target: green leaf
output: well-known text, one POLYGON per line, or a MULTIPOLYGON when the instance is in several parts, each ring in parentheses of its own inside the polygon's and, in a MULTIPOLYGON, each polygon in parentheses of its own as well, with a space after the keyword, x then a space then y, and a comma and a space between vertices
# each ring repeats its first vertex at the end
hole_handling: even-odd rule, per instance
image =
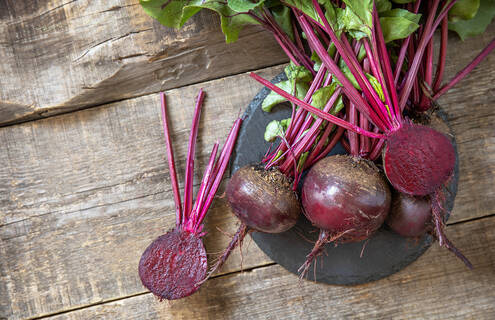
POLYGON ((249 11, 261 6, 262 5, 264 1, 263 0, 258 2, 252 2, 248 0, 227 0, 228 6, 231 9, 236 12, 241 13, 249 12, 249 11))
POLYGON ((323 109, 332 95, 335 91, 337 84, 335 83, 330 84, 330 85, 320 88, 313 93, 311 105, 321 110, 323 109))
POLYGON ((301 154, 297 164, 297 171, 299 171, 300 172, 303 168, 309 154, 309 151, 308 151, 301 154))
MULTIPOLYGON (((302 82, 297 82, 295 86, 294 85, 294 81, 289 80, 279 82, 276 86, 300 99, 303 99, 309 89, 309 84, 302 82), (294 93, 294 86, 295 88, 296 92, 294 93)), ((264 100, 262 104, 262 110, 266 112, 270 112, 273 107, 283 102, 287 101, 285 98, 272 91, 271 91, 264 100)))
POLYGON ((164 0, 140 0, 140 3, 145 13, 159 21, 162 25, 173 28, 180 28, 188 19, 201 10, 201 8, 194 10, 188 12, 188 15, 183 15, 183 8, 190 2, 187 0, 174 0, 170 1, 164 0))
MULTIPOLYGON (((338 64, 340 69, 356 89, 360 90, 360 87, 357 81, 347 65, 343 59, 340 59, 338 64)), ((333 80, 338 84, 342 86, 342 84, 335 78, 337 77, 333 77, 333 80)))
POLYGON ((478 35, 483 33, 492 20, 495 15, 495 0, 480 0, 480 6, 474 18, 467 20, 461 20, 453 22, 449 22, 449 30, 455 31, 463 41, 464 40, 469 37, 478 35))
POLYGON ((386 11, 391 10, 392 6, 392 3, 388 0, 375 0, 375 2, 378 13, 381 13, 386 11))
POLYGON ((339 18, 344 20, 340 22, 347 26, 345 30, 351 33, 354 33, 353 37, 357 38, 363 33, 369 37, 371 37, 372 24, 373 24, 372 16, 373 4, 373 0, 342 0, 346 3, 346 7, 343 14, 339 18))
POLYGON ((414 2, 417 0, 390 0, 393 2, 399 4, 404 4, 414 2))
POLYGON ((284 135, 291 121, 291 118, 287 118, 279 121, 278 120, 274 120, 269 123, 268 124, 265 129, 264 137, 265 141, 269 142, 273 142, 277 137, 280 137, 284 135))
POLYGON ((300 10, 307 15, 316 21, 317 21, 322 24, 322 22, 320 18, 313 5, 312 0, 284 0, 283 2, 289 6, 296 8, 300 10))
POLYGON ((468 20, 474 18, 479 8, 480 4, 480 0, 458 0, 450 10, 449 9, 448 15, 449 21, 454 22, 460 20, 468 20))
POLYGON ((417 24, 419 24, 419 22, 421 18, 421 14, 416 14, 408 10, 396 8, 396 9, 389 10, 381 13, 379 18, 386 17, 402 17, 408 20, 417 24))
MULTIPOLYGON (((246 24, 259 24, 256 20, 246 14, 240 14, 229 7, 227 3, 214 0, 140 0, 140 3, 146 13, 156 19, 162 24, 169 27, 180 28, 190 18, 202 9, 206 8, 215 11, 220 15, 221 27, 226 39, 227 43, 233 42, 237 40, 240 31, 246 24)), ((247 6, 247 0, 234 0, 239 9, 242 5, 247 6)), ((257 2, 256 6, 260 5, 257 2)))
POLYGON ((419 25, 413 21, 407 19, 403 17, 397 16, 399 17, 386 17, 380 18, 380 22, 385 42, 389 42, 391 41, 405 38, 411 34, 419 28, 419 25))
POLYGON ((289 80, 294 81, 308 82, 312 81, 313 77, 311 72, 303 66, 297 66, 292 61, 289 65, 288 64, 284 70, 284 71, 286 75, 289 80))
MULTIPOLYGON (((315 91, 312 97, 312 105, 318 109, 323 110, 325 106, 328 102, 331 97, 334 93, 337 87, 337 82, 334 82, 329 85, 321 88, 315 91)), ((330 114, 335 115, 342 110, 344 106, 341 95, 340 95, 330 110, 330 114)), ((316 116, 313 117, 317 118, 316 116)))
POLYGON ((288 6, 277 6, 270 9, 272 14, 274 18, 277 23, 282 29, 290 38, 293 42, 294 40, 294 32, 293 27, 291 21, 291 12, 288 6))
POLYGON ((366 76, 372 86, 382 102, 385 102, 385 99, 382 87, 378 80, 373 76, 370 74, 366 73, 366 76))

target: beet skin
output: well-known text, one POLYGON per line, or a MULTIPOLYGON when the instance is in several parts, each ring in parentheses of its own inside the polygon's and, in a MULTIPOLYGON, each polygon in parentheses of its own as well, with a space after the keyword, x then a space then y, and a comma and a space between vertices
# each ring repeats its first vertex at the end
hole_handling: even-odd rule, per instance
POLYGON ((199 283, 204 279, 207 271, 207 258, 204 246, 200 238, 196 235, 192 233, 178 229, 174 229, 159 237, 152 242, 145 251, 142 256, 139 263, 139 275, 144 286, 161 299, 173 300, 182 298, 190 295, 197 291, 200 287, 199 283))
POLYGON ((226 191, 227 200, 235 215, 248 227, 258 231, 269 233, 278 233, 283 232, 293 227, 296 223, 301 212, 301 208, 295 192, 291 189, 292 185, 288 178, 276 169, 266 170, 262 167, 246 166, 241 168, 233 174, 227 186, 226 191))
POLYGON ((411 196, 401 193, 397 193, 393 195, 391 210, 386 220, 386 224, 395 232, 405 237, 419 237, 425 234, 432 223, 431 220, 432 217, 430 200, 427 198, 411 196))
POLYGON ((372 162, 356 157, 338 155, 325 158, 321 160, 312 167, 305 179, 301 197, 304 213, 313 224, 321 229, 328 231, 332 236, 341 233, 346 233, 339 241, 360 241, 367 238, 382 225, 389 211, 391 199, 391 194, 387 183, 382 175, 372 162))
POLYGON ((451 175, 455 165, 455 150, 450 140, 443 134, 431 128, 425 126, 407 123, 404 123, 401 128, 393 132, 388 136, 386 146, 383 153, 383 158, 384 170, 390 182, 398 191, 411 195, 425 196, 433 193, 446 182, 451 175))

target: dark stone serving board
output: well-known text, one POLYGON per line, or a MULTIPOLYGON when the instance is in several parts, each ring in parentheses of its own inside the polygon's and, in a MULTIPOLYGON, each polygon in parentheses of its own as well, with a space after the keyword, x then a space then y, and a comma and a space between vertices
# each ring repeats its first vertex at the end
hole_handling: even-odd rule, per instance
MULTIPOLYGON (((418 240, 403 238, 383 226, 367 241, 335 245, 331 244, 326 244, 326 254, 321 255, 317 261, 316 272, 311 265, 308 275, 308 279, 323 283, 339 285, 357 285, 380 279, 397 272, 413 262, 426 251, 432 242, 432 237, 428 235, 418 240)), ((283 105, 275 107, 270 114, 261 110, 261 103, 269 92, 268 88, 263 88, 254 98, 248 107, 233 156, 232 167, 233 172, 245 165, 259 163, 271 144, 264 141, 263 135, 266 125, 272 120, 290 117, 290 108, 283 105)), ((304 263, 306 255, 310 252, 318 235, 318 231, 302 214, 295 227, 286 232, 278 234, 269 234, 258 232, 252 233, 252 237, 258 246, 273 260, 292 273, 298 274, 297 270, 304 263)), ((446 208, 451 211, 453 207, 458 181, 458 158, 456 149, 456 163, 454 175, 448 187, 446 208)), ((342 146, 338 145, 330 154, 346 153, 342 146)), ((285 79, 285 74, 281 73, 271 81, 275 83, 285 79)), ((438 115, 446 121, 446 115, 441 110, 438 115)))

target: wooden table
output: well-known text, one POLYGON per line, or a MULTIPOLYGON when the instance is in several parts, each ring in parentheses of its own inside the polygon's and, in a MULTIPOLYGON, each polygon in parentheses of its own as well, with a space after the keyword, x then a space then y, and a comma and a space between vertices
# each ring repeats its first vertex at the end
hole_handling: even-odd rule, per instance
MULTIPOLYGON (((268 78, 280 73, 286 58, 270 35, 256 27, 247 28, 237 43, 226 45, 218 26, 218 16, 202 12, 179 31, 164 28, 146 16, 136 0, 61 0, 27 1, 0 0, 0 123, 0 285, 0 319, 44 318, 57 319, 194 319, 205 318, 218 319, 439 318, 495 319, 495 54, 491 55, 465 80, 440 101, 447 111, 458 141, 461 173, 459 191, 447 231, 451 238, 473 262, 475 269, 469 272, 459 260, 436 244, 409 267, 383 280, 354 287, 331 286, 298 280, 263 254, 250 240, 245 243, 242 273, 239 252, 235 252, 221 272, 206 283, 200 291, 189 298, 173 302, 160 302, 142 286, 137 274, 138 259, 150 241, 174 225, 174 211, 161 127, 158 92, 165 89, 169 102, 176 159, 184 160, 195 95, 202 86, 208 95, 201 121, 197 167, 202 171, 213 142, 224 139, 233 120, 261 87, 246 75, 251 69, 268 78)), ((206 221, 206 246, 212 254, 224 248, 229 238, 215 229, 233 232, 237 224, 223 199, 217 199, 206 221)), ((463 43, 452 35, 446 76, 451 76, 477 54, 495 34, 493 23, 486 34, 463 43)), ((184 177, 184 161, 179 161, 179 176, 184 177)))

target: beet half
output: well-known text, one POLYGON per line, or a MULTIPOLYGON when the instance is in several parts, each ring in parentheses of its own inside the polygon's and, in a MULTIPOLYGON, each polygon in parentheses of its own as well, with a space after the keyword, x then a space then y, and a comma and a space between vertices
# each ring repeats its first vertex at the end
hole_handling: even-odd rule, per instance
POLYGON ((387 138, 387 142, 383 152, 383 161, 385 174, 394 188, 401 192, 411 195, 425 196, 433 193, 439 188, 444 185, 453 172, 455 164, 455 150, 450 140, 443 134, 427 126, 408 123, 404 123, 398 130, 391 132, 387 138))
POLYGON ((201 238, 192 233, 178 229, 174 229, 154 240, 147 248, 142 255, 139 264, 139 274, 143 285, 161 299, 174 300, 188 296, 197 291, 200 287, 199 283, 204 279, 207 271, 207 258, 206 251, 202 242, 201 238))
POLYGON ((189 296, 198 290, 201 284, 206 279, 207 269, 207 256, 202 240, 203 232, 203 221, 214 198, 226 169, 243 119, 237 119, 232 127, 219 157, 216 159, 219 143, 215 143, 194 203, 193 196, 194 155, 199 124, 200 112, 205 93, 200 89, 194 112, 193 122, 189 140, 184 189, 184 202, 181 201, 172 146, 168 126, 167 111, 165 95, 161 92, 161 105, 169 171, 176 210, 176 223, 175 228, 157 238, 146 248, 139 261, 138 272, 143 285, 161 300, 174 300, 189 296))

